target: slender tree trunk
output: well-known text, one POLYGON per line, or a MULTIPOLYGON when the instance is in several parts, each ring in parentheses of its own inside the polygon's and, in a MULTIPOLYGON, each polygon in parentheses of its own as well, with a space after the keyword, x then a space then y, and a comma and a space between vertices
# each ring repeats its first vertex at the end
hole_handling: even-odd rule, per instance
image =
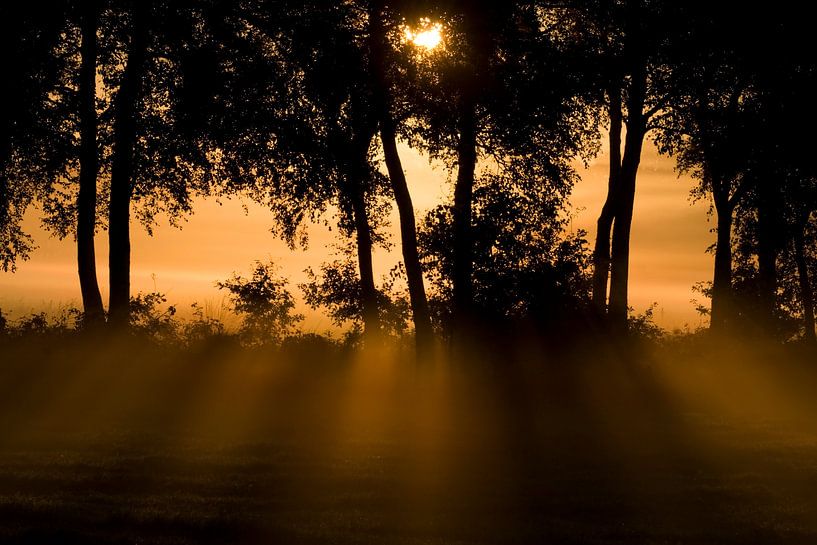
POLYGON ((645 132, 645 120, 643 114, 646 89, 646 67, 643 62, 638 62, 633 70, 628 101, 628 120, 620 179, 620 191, 616 200, 616 208, 612 239, 610 294, 608 315, 612 328, 625 332, 627 326, 630 238, 637 176, 645 132))
POLYGON ((644 111, 647 87, 647 67, 642 48, 641 0, 628 0, 627 5, 627 54, 629 58, 629 69, 630 81, 627 97, 627 124, 619 186, 620 190, 615 201, 616 207, 611 246, 610 295, 608 309, 608 318, 610 326, 616 331, 627 332, 630 238, 637 176, 646 128, 646 121, 644 111))
POLYGON ((805 253, 805 244, 802 230, 798 228, 793 240, 795 251, 795 256, 798 272, 799 284, 803 309, 804 339, 811 344, 817 343, 817 336, 815 333, 815 320, 813 296, 813 291, 811 285, 805 253))
POLYGON ((4 157, 0 157, 0 271, 5 272, 9 269, 14 270, 15 256, 12 232, 15 227, 12 225, 9 181, 5 171, 4 157))
POLYGON ((618 331, 626 330, 628 311, 628 291, 630 240, 634 203, 636 175, 636 171, 632 166, 622 168, 622 186, 620 195, 621 201, 617 208, 612 238, 610 294, 608 315, 611 326, 618 331))
POLYGON ((710 330, 714 333, 721 334, 728 330, 732 315, 732 258, 731 233, 733 220, 732 209, 728 202, 728 197, 720 196, 715 197, 715 208, 717 216, 717 236, 715 252, 715 260, 712 293, 712 301, 710 323, 710 330))
POLYGON ((381 135, 386 163, 400 219, 401 244, 406 273, 416 337, 418 348, 423 349, 429 346, 433 339, 429 308, 425 290, 421 264, 420 264, 413 204, 397 150, 395 136, 392 128, 385 128, 381 127, 381 135))
POLYGON ((9 159, 10 151, 10 143, 4 134, 0 136, 0 253, 0 270, 5 270, 6 262, 14 264, 14 255, 5 255, 6 252, 11 252, 10 235, 12 229, 11 222, 11 198, 9 180, 6 171, 6 166, 9 159))
POLYGON ((593 272, 592 299, 593 305, 598 317, 606 317, 607 309, 607 297, 610 263, 611 232, 614 219, 615 208, 615 198, 619 190, 619 180, 621 168, 621 141, 622 119, 621 88, 613 85, 608 93, 609 103, 610 129, 609 135, 610 159, 608 187, 607 196, 597 223, 597 231, 593 257, 594 268, 593 272))
POLYGON ((98 160, 97 139, 96 84, 97 35, 98 18, 96 1, 88 0, 83 5, 80 80, 80 110, 81 138, 77 228, 77 256, 78 270, 84 313, 84 319, 87 325, 94 325, 104 321, 104 310, 97 278, 94 238, 96 221, 98 160))
POLYGON ((382 2, 374 2, 370 10, 370 47, 374 74, 373 81, 379 114, 380 136, 384 152, 385 161, 399 215, 402 253, 405 266, 416 339, 418 349, 422 350, 431 344, 433 335, 428 304, 418 249, 414 208, 396 144, 396 130, 391 111, 391 101, 386 73, 385 54, 386 41, 382 18, 382 2))
POLYGON ((773 327, 775 322, 775 317, 777 282, 777 269, 776 265, 777 257, 777 235, 778 221, 775 216, 776 212, 774 192, 768 181, 761 181, 758 185, 760 196, 758 207, 758 248, 759 294, 761 313, 760 318, 764 326, 773 327))
MULTIPOLYGON (((15 241, 15 220, 12 216, 12 190, 7 169, 11 161, 12 149, 12 128, 15 123, 9 114, 16 108, 21 108, 24 104, 16 104, 14 98, 5 98, 0 114, 0 272, 6 272, 14 269, 17 256, 15 241)), ((10 97, 21 98, 18 86, 22 84, 23 73, 17 66, 18 70, 11 71, 6 68, 3 85, 6 95, 10 97)), ((19 35, 11 32, 1 32, 0 37, 0 46, 5 52, 12 51, 19 39, 19 35)), ((0 312, 0 332, 4 329, 6 321, 0 312)))
POLYGON ((130 47, 119 90, 115 99, 114 144, 114 154, 112 162, 109 219, 109 252, 110 296, 109 315, 111 323, 118 327, 127 327, 130 317, 130 209, 134 168, 134 155, 137 136, 136 119, 136 107, 142 90, 147 48, 147 7, 144 2, 137 2, 134 6, 130 47))
POLYGON ((16 219, 13 215, 12 191, 9 176, 6 170, 11 158, 12 146, 9 124, 11 120, 4 118, 0 118, 0 271, 5 272, 10 269, 14 271, 14 266, 17 256, 17 246, 15 242, 17 226, 16 219))
POLYGON ((347 180, 347 184, 353 215, 353 222, 355 227, 358 264, 360 277, 361 301, 364 326, 364 337, 369 338, 378 335, 381 331, 378 297, 374 279, 372 251, 373 247, 367 208, 366 207, 363 185, 359 179, 347 180))
POLYGON ((453 280, 454 328, 467 328, 472 322, 473 291, 472 277, 473 261, 472 236, 471 223, 473 190, 477 157, 476 148, 476 114, 473 99, 467 94, 460 99, 458 126, 459 140, 457 148, 458 170, 455 186, 453 214, 454 231, 453 252, 453 280))

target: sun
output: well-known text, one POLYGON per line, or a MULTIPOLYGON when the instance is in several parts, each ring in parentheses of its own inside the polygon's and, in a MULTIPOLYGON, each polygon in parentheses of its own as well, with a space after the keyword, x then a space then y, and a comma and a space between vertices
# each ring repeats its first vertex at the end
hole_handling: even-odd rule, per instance
POLYGON ((439 47, 443 40, 441 23, 432 23, 430 19, 426 18, 422 18, 419 22, 420 29, 414 29, 408 26, 404 26, 404 37, 406 41, 427 50, 432 50, 439 47))

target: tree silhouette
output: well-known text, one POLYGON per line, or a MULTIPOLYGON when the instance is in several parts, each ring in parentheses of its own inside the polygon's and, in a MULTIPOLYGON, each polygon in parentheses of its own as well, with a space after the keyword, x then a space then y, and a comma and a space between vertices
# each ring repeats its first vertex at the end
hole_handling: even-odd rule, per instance
POLYGON ((712 199, 713 208, 717 216, 714 275, 712 293, 711 328, 716 333, 725 331, 734 319, 732 307, 732 226, 735 210, 748 190, 749 182, 743 169, 744 161, 739 152, 743 128, 740 122, 740 109, 741 96, 745 91, 737 84, 728 88, 703 90, 700 95, 692 97, 686 108, 677 104, 671 117, 674 123, 672 128, 665 128, 659 137, 664 151, 676 156, 680 171, 692 173, 700 182, 694 195, 712 199))
POLYGON ((29 205, 50 191, 50 181, 59 175, 65 175, 65 157, 70 155, 72 147, 72 135, 54 121, 68 96, 63 92, 54 92, 62 69, 67 61, 59 49, 60 35, 67 10, 65 2, 54 0, 42 0, 22 3, 3 3, 0 7, 0 45, 5 75, 4 98, 0 107, 0 268, 4 271, 13 271, 18 260, 26 259, 34 246, 31 237, 22 230, 21 222, 29 205))
POLYGON ((561 9, 557 8, 550 19, 545 21, 537 3, 484 2, 474 5, 458 2, 443 3, 433 6, 445 23, 446 49, 419 60, 409 69, 413 72, 411 141, 456 169, 451 210, 452 248, 451 285, 453 323, 466 331, 476 318, 473 307, 475 243, 473 219, 474 189, 479 173, 478 163, 511 176, 522 170, 536 171, 538 180, 561 181, 561 185, 550 185, 551 190, 568 191, 574 179, 571 162, 577 155, 590 154, 597 127, 595 112, 589 108, 584 66, 573 63, 579 50, 577 35, 560 24, 561 9))
POLYGON ((372 246, 380 240, 374 229, 380 217, 387 184, 374 167, 372 143, 378 126, 367 65, 365 32, 358 32, 365 21, 365 6, 327 2, 309 3, 263 2, 244 7, 226 8, 229 14, 230 50, 224 52, 224 62, 241 67, 226 80, 232 94, 223 101, 223 110, 236 118, 221 125, 220 134, 228 191, 248 191, 259 201, 269 205, 276 217, 278 231, 293 245, 303 239, 303 222, 318 218, 332 205, 337 207, 341 232, 355 237, 366 333, 374 334, 380 329, 377 292, 374 281, 372 246), (255 88, 248 93, 238 85, 255 88), (242 80, 250 73, 253 79, 242 80))
POLYGON ((114 103, 114 135, 110 190, 110 202, 108 211, 110 300, 109 305, 110 321, 119 326, 128 324, 130 315, 130 210, 134 172, 134 157, 137 138, 137 105, 143 93, 149 35, 147 26, 151 17, 152 1, 144 2, 134 2, 128 14, 129 18, 127 56, 114 103))
POLYGON ((399 86, 394 73, 395 62, 390 55, 394 50, 387 36, 398 30, 397 17, 393 10, 387 10, 386 3, 378 0, 368 3, 368 33, 369 67, 374 105, 377 112, 380 137, 385 161, 399 215, 402 253, 405 267, 416 337, 418 348, 423 349, 431 343, 432 333, 428 304, 419 256, 414 209, 397 147, 397 125, 395 118, 392 89, 399 86))
POLYGON ((111 103, 110 200, 108 210, 110 292, 109 319, 116 327, 128 324, 130 293, 130 227, 132 206, 138 220, 149 230, 159 213, 165 212, 172 223, 177 224, 180 216, 191 211, 191 194, 210 192, 215 174, 213 136, 203 130, 194 132, 187 114, 192 107, 184 102, 196 98, 184 89, 185 68, 203 47, 201 27, 206 23, 210 7, 208 2, 175 3, 152 0, 112 5, 107 29, 113 36, 116 62, 103 65, 103 75, 115 91, 111 103))
POLYGON ((552 329, 555 317, 585 319, 588 282, 583 234, 568 234, 569 194, 577 178, 574 163, 598 153, 600 127, 607 122, 610 162, 607 195, 597 223, 590 302, 616 335, 627 328, 631 229, 641 154, 648 135, 697 182, 693 197, 711 200, 717 231, 712 289, 711 329, 714 333, 761 329, 786 339, 799 333, 814 343, 815 171, 802 127, 817 124, 812 98, 817 86, 817 70, 801 9, 779 9, 767 14, 724 4, 657 0, 549 1, 375 0, 296 2, 289 0, 122 0, 36 0, 0 6, 2 51, 8 81, 0 119, 0 267, 10 271, 33 250, 33 241, 21 228, 26 209, 38 202, 45 225, 59 237, 76 236, 78 274, 86 324, 103 322, 105 314, 97 278, 94 236, 98 229, 108 229, 110 286, 109 321, 121 328, 132 322, 130 310, 154 299, 131 298, 131 227, 138 222, 149 230, 164 213, 177 225, 197 195, 250 196, 274 212, 274 231, 293 247, 304 242, 310 222, 326 222, 354 243, 354 260, 330 263, 308 283, 308 302, 361 325, 366 335, 405 329, 403 296, 390 294, 397 274, 405 274, 418 348, 430 346, 434 325, 464 340, 483 318, 488 325, 530 318, 552 329), (448 167, 452 194, 418 226, 397 142, 407 144, 448 167), (383 230, 392 201, 398 208, 403 263, 378 290, 372 251, 388 244, 383 230), (443 46, 425 50, 403 36, 406 28, 437 24, 443 35, 443 46))
POLYGON ((656 140, 662 153, 675 156, 679 170, 690 174, 700 182, 693 192, 693 197, 711 199, 716 218, 715 266, 712 287, 711 330, 717 334, 734 328, 735 312, 732 285, 732 229, 735 211, 750 190, 749 161, 746 151, 752 143, 746 138, 752 115, 750 105, 754 93, 749 68, 742 58, 738 36, 723 32, 723 22, 732 15, 724 11, 714 16, 709 10, 696 13, 694 43, 687 46, 688 59, 677 64, 669 78, 675 90, 671 107, 660 115, 657 121, 656 140))
POLYGON ((89 324, 97 324, 104 321, 105 315, 96 272, 96 256, 94 239, 97 223, 97 179, 99 171, 98 122, 97 123, 96 84, 98 48, 97 41, 99 6, 97 0, 89 0, 79 5, 80 31, 81 35, 79 81, 80 154, 79 161, 79 186, 77 200, 77 222, 76 229, 78 270, 84 313, 84 320, 89 324))
POLYGON ((684 7, 661 1, 639 0, 623 0, 592 6, 592 12, 602 19, 598 27, 602 33, 609 33, 607 46, 599 51, 614 67, 605 74, 610 124, 610 175, 607 199, 600 215, 594 254, 594 300, 597 310, 603 314, 605 301, 609 324, 616 330, 625 330, 627 321, 630 242, 637 175, 645 136, 653 128, 656 115, 671 107, 673 88, 666 81, 679 60, 678 51, 683 49, 688 41, 682 21, 686 15, 684 7), (626 127, 622 151, 620 130, 626 127), (609 263, 609 301, 606 295, 609 263))
MULTIPOLYGON (((351 324, 351 328, 345 334, 345 343, 354 344, 361 340, 364 332, 363 312, 360 283, 356 271, 357 267, 352 256, 353 250, 349 249, 345 257, 322 264, 318 272, 307 268, 308 281, 298 285, 308 306, 314 309, 322 308, 326 311, 333 324, 339 327, 345 327, 351 324)), ((381 334, 398 338, 406 333, 408 328, 410 306, 403 293, 397 291, 395 286, 397 279, 405 273, 397 267, 384 277, 377 294, 378 300, 379 322, 381 326, 381 334)), ((420 346, 421 351, 428 347, 420 346)))
POLYGON ((796 285, 797 292, 794 298, 800 302, 799 313, 802 317, 803 339, 813 345, 817 340, 815 325, 814 295, 812 280, 814 267, 809 262, 814 260, 813 253, 814 245, 811 216, 817 208, 817 178, 801 171, 787 177, 787 190, 786 215, 789 243, 782 248, 784 285, 787 278, 796 278, 796 282, 790 282, 796 285), (786 261, 794 263, 793 270, 788 275, 785 266, 786 261), (799 177, 805 174, 806 179, 799 177))
MULTIPOLYGON (((567 203, 559 189, 563 182, 559 179, 549 180, 532 175, 506 175, 484 175, 476 180, 473 205, 474 261, 474 309, 481 316, 484 327, 497 328, 504 323, 535 322, 545 334, 554 330, 563 331, 583 321, 589 299, 589 256, 586 250, 583 232, 568 233, 567 203)), ((437 319, 443 329, 451 331, 453 247, 453 211, 451 206, 442 205, 430 211, 421 225, 420 238, 424 252, 424 259, 434 290, 433 302, 437 319)))
MULTIPOLYGON (((670 108, 659 115, 656 136, 661 151, 677 156, 679 170, 691 173, 701 183, 694 192, 695 197, 711 198, 717 218, 717 236, 712 297, 711 327, 713 332, 736 331, 740 325, 739 314, 751 315, 770 326, 774 321, 777 293, 777 253, 786 247, 783 216, 788 198, 797 194, 807 172, 799 159, 805 151, 795 138, 787 136, 798 132, 791 124, 793 110, 804 113, 801 107, 810 86, 808 60, 804 59, 796 42, 784 35, 801 35, 786 13, 769 17, 747 12, 738 16, 725 5, 718 9, 694 5, 690 11, 691 37, 668 79, 675 90, 670 108), (733 287, 733 224, 736 214, 741 223, 735 235, 741 240, 740 251, 757 255, 756 279, 748 283, 747 272, 756 268, 744 256, 738 257, 742 286, 752 285, 754 304, 738 303, 733 287), (773 45, 756 43, 758 32, 774 35, 773 45)), ((796 219, 802 212, 790 211, 791 225, 803 224, 796 219)))

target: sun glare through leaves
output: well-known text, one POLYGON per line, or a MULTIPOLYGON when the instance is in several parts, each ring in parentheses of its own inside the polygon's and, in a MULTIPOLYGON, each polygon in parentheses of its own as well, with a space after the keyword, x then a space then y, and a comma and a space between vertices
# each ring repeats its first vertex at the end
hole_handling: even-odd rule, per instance
POLYGON ((434 23, 428 18, 420 18, 418 27, 412 27, 405 25, 403 29, 404 36, 404 40, 426 50, 432 50, 440 46, 443 40, 442 29, 442 24, 438 23, 434 23))

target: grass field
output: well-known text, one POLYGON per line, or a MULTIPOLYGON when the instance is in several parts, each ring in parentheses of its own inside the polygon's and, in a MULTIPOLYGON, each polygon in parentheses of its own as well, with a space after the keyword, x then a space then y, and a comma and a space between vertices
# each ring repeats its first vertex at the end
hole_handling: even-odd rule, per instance
POLYGON ((285 355, 212 346, 188 351, 161 349, 136 343, 98 345, 90 358, 87 344, 30 341, 2 347, 7 357, 0 373, 0 537, 3 543, 135 543, 586 544, 817 544, 817 375, 806 358, 790 358, 784 352, 726 351, 727 356, 669 351, 657 355, 604 353, 605 357, 548 357, 530 349, 485 363, 439 361, 415 366, 388 352, 341 356, 311 352, 285 355))

